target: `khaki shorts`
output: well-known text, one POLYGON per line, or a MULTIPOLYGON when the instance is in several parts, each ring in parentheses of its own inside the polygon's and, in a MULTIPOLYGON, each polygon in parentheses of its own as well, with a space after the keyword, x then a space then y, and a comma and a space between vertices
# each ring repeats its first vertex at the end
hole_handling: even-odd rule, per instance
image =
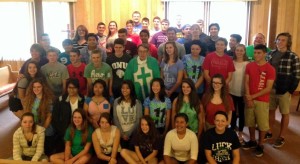
POLYGON ((270 94, 270 110, 276 110, 279 105, 279 109, 282 115, 283 114, 288 114, 290 113, 290 109, 291 95, 289 92, 285 92, 287 93, 281 95, 279 94, 275 94, 276 91, 273 89, 270 94))
POLYGON ((248 106, 245 110, 245 125, 249 127, 256 127, 256 123, 258 125, 258 129, 261 131, 265 131, 269 130, 269 103, 265 102, 259 101, 254 100, 254 107, 252 108, 248 108, 248 106))

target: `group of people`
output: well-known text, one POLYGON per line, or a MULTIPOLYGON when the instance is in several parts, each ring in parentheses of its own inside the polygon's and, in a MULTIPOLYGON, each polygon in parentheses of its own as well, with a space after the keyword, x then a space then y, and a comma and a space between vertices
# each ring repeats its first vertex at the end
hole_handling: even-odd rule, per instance
POLYGON ((149 19, 143 18, 140 23, 140 13, 137 11, 132 13, 132 20, 126 21, 126 28, 117 29, 117 22, 111 21, 108 26, 109 30, 108 36, 104 35, 105 25, 102 21, 97 25, 98 34, 90 33, 84 25, 78 26, 74 40, 67 39, 62 42, 65 52, 61 53, 51 45, 48 34, 42 34, 39 44, 33 44, 30 49, 32 58, 26 61, 20 71, 20 78, 13 92, 23 105, 20 109, 11 109, 21 120, 21 126, 15 133, 13 139, 13 160, 49 160, 54 163, 86 163, 96 157, 100 162, 115 163, 121 160, 131 163, 201 163, 207 161, 211 163, 229 162, 240 163, 239 147, 246 149, 255 148, 256 157, 262 157, 264 140, 272 137, 272 128, 275 118, 275 110, 279 106, 282 117, 280 133, 274 144, 276 148, 283 146, 287 128, 291 93, 296 89, 300 78, 300 64, 298 56, 291 51, 291 34, 281 32, 276 38, 276 49, 271 51, 265 46, 264 35, 259 33, 255 36, 254 45, 246 46, 240 43, 242 37, 237 34, 231 34, 229 43, 230 51, 226 48, 228 43, 226 39, 218 36, 219 24, 215 23, 209 25, 210 36, 203 33, 203 20, 191 25, 184 25, 181 29, 170 27, 167 19, 160 21, 159 16, 153 19, 155 30, 148 30, 149 19), (243 136, 244 125, 249 127, 250 140, 245 142, 243 136), (259 131, 259 138, 257 144, 255 136, 256 127, 259 131))

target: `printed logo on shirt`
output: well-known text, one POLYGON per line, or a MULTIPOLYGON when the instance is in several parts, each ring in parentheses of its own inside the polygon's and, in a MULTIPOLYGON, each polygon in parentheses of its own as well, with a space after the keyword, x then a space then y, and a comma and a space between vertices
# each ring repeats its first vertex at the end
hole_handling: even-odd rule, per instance
POLYGON ((49 72, 48 75, 48 76, 49 79, 60 78, 61 76, 62 75, 58 72, 49 72))
POLYGON ((125 122, 121 123, 124 125, 133 124, 135 121, 136 113, 135 115, 135 110, 133 108, 129 107, 125 108, 126 107, 121 107, 121 113, 122 117, 125 122))
POLYGON ((217 142, 219 143, 212 144, 212 150, 213 158, 218 162, 230 161, 231 160, 230 155, 231 150, 232 152, 232 143, 226 142, 217 142))
POLYGON ((265 71, 261 71, 260 76, 259 85, 258 86, 258 90, 261 90, 265 88, 266 81, 266 77, 267 73, 265 71))
POLYGON ((68 61, 69 60, 65 57, 61 57, 60 59, 60 63, 64 64, 65 65, 68 61))
POLYGON ((221 59, 215 59, 211 61, 211 66, 217 69, 222 69, 227 68, 229 64, 227 60, 221 59))

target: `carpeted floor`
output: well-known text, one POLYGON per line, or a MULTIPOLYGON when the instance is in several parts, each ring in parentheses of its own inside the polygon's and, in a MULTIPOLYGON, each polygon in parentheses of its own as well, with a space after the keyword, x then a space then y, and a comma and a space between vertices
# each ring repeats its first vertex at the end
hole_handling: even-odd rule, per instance
MULTIPOLYGON (((286 143, 282 148, 278 149, 272 147, 272 140, 269 140, 265 145, 264 156, 260 158, 255 157, 253 150, 246 151, 241 149, 241 163, 246 164, 252 164, 256 163, 265 164, 296 164, 300 163, 300 111, 296 111, 296 106, 298 101, 299 95, 293 95, 291 108, 290 121, 288 132, 286 136, 286 143)), ((12 114, 7 107, 7 101, 8 97, 2 97, 0 100, 0 158, 8 158, 12 156, 12 138, 14 131, 18 128, 19 124, 19 119, 12 114)), ((279 132, 279 128, 280 126, 279 121, 281 118, 280 114, 277 109, 276 116, 276 121, 273 136, 277 136, 279 132)), ((248 140, 248 129, 246 128, 244 129, 245 135, 245 139, 248 140)))

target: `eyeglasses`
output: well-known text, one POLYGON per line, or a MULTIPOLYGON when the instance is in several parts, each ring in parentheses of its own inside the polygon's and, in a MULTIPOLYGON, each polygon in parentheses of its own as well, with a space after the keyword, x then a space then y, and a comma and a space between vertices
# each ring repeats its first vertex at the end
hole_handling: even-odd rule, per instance
POLYGON ((214 84, 218 85, 222 85, 222 83, 220 82, 211 82, 214 84))

